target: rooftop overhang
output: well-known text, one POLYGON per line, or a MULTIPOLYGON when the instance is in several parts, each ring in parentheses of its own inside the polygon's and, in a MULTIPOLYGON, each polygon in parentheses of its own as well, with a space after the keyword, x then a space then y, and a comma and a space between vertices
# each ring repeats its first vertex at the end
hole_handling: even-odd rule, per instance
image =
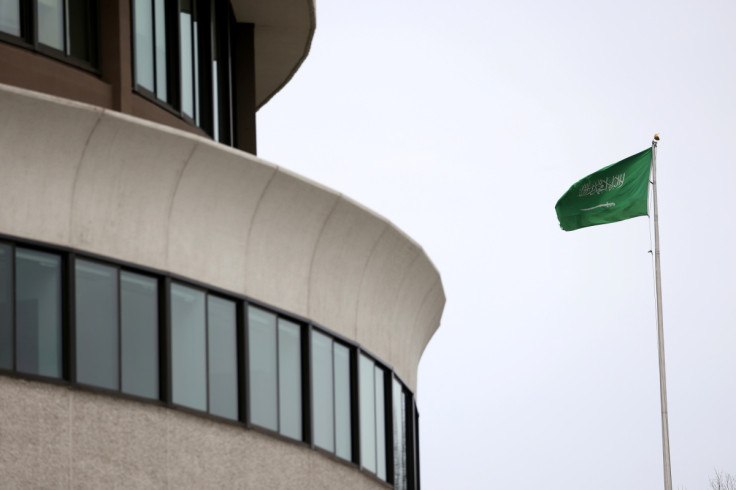
POLYGON ((314 0, 270 0, 266 1, 248 0, 230 0, 237 22, 254 23, 256 106, 258 110, 271 99, 294 75, 308 54, 316 25, 314 0))

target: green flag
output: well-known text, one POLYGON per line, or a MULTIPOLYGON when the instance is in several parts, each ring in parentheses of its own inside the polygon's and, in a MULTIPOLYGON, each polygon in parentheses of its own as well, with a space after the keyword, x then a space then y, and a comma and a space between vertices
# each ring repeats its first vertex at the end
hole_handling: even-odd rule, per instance
POLYGON ((647 214, 648 188, 653 149, 649 148, 617 163, 608 166, 578 181, 558 200, 555 208, 562 230, 569 231, 591 226, 615 222, 647 214))

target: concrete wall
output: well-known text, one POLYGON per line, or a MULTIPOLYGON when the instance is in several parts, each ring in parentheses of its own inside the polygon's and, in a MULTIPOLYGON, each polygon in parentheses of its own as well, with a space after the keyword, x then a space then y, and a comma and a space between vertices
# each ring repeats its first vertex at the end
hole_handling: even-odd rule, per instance
POLYGON ((111 111, 0 85, 0 233, 61 245, 162 270, 251 297, 312 320, 355 341, 393 367, 415 392, 416 370, 422 351, 438 326, 445 299, 440 276, 420 246, 387 221, 340 194, 245 153, 214 143, 210 140, 111 111))
POLYGON ((357 490, 386 489, 387 485, 319 452, 257 432, 165 408, 43 383, 0 377, 0 485, 3 489, 56 488, 91 489, 210 489, 229 488, 261 490, 266 489, 353 489, 357 490))

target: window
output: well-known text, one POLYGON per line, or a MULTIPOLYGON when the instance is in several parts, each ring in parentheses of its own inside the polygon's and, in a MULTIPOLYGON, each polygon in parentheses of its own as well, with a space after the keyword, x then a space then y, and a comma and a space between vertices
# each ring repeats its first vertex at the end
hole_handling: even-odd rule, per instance
POLYGON ((21 9, 20 0, 0 0, 0 32, 8 34, 12 36, 21 37, 21 9))
POLYGON ((352 460, 352 443, 350 359, 350 351, 348 347, 336 342, 330 337, 318 331, 312 331, 312 372, 314 429, 314 442, 316 446, 331 452, 348 461, 352 460))
POLYGON ((76 260, 75 267, 76 329, 75 333, 76 345, 76 369, 77 381, 81 383, 115 390, 119 389, 118 320, 119 305, 118 282, 118 270, 110 266, 83 260, 76 260))
POLYGON ((312 335, 312 373, 314 428, 314 441, 315 445, 331 452, 335 452, 334 429, 334 402, 333 381, 332 338, 313 330, 312 335))
POLYGON ((406 397, 401 384, 395 377, 392 382, 393 439, 394 473, 394 488, 397 490, 405 490, 408 488, 407 477, 407 466, 406 397))
POLYGON ((133 0, 134 76, 135 89, 140 95, 160 102, 170 111, 201 128, 216 140, 227 144, 231 144, 230 74, 229 58, 227 51, 229 44, 229 24, 232 20, 229 2, 224 1, 180 0, 168 3, 163 0, 133 0))
POLYGON ((147 398, 159 398, 158 339, 158 284, 155 278, 120 269, 114 266, 82 259, 75 259, 75 331, 76 381, 83 384, 114 390, 120 390, 126 393, 147 398))
POLYGON ((0 33, 6 34, 17 43, 82 67, 95 68, 97 64, 97 32, 98 4, 97 0, 35 0, 28 2, 19 0, 0 0, 0 33))
POLYGON ((206 323, 205 300, 205 292, 200 290, 178 284, 171 284, 171 333, 172 399, 173 403, 204 411, 207 411, 206 362, 206 338, 205 327, 206 323))
POLYGON ((179 20, 181 73, 181 108, 183 113, 190 118, 195 120, 196 124, 199 125, 199 97, 198 38, 198 21, 196 6, 196 0, 181 0, 179 20))
POLYGON ((15 298, 16 332, 16 368, 19 372, 57 378, 62 377, 62 327, 61 256, 31 249, 15 248, 15 298))
POLYGON ((13 290, 12 286, 13 278, 13 254, 12 247, 7 244, 0 243, 0 369, 12 370, 14 362, 13 355, 14 334, 13 321, 13 290))
POLYGON ((159 344, 158 337, 159 333, 158 282, 155 278, 123 270, 120 274, 121 328, 121 380, 123 392, 147 398, 159 398, 159 344))
POLYGON ((282 434, 293 439, 302 439, 302 392, 301 369, 301 327, 297 324, 279 317, 278 325, 279 391, 279 429, 282 434))
POLYGON ((134 0, 134 37, 135 43, 134 62, 136 82, 138 86, 152 92, 160 101, 169 102, 167 83, 167 38, 164 0, 134 0))
POLYGON ((380 479, 386 480, 386 442, 385 409, 384 371, 372 360, 361 353, 359 363, 360 411, 361 466, 377 475, 380 479))
POLYGON ((0 371, 62 379, 79 386, 99 388, 167 403, 245 423, 242 401, 247 399, 249 422, 297 441, 304 441, 357 465, 400 490, 418 487, 418 451, 417 416, 411 391, 381 363, 317 326, 309 328, 263 306, 247 305, 247 298, 237 299, 125 265, 49 250, 0 241, 0 371), (168 362, 171 384, 161 385, 161 362, 168 362), (64 370, 68 362, 76 369, 64 370))
POLYGON ((172 399, 173 403, 235 420, 238 416, 238 399, 236 336, 236 302, 208 294, 204 291, 173 282, 171 286, 171 335, 172 399))
POLYGON ((299 440, 303 438, 302 423, 302 387, 301 326, 260 308, 252 306, 248 307, 248 354, 250 419, 253 424, 278 432, 288 437, 299 440))
POLYGON ((238 416, 237 343, 236 336, 237 322, 236 303, 216 296, 208 295, 208 348, 209 370, 209 410, 212 414, 235 420, 238 416))

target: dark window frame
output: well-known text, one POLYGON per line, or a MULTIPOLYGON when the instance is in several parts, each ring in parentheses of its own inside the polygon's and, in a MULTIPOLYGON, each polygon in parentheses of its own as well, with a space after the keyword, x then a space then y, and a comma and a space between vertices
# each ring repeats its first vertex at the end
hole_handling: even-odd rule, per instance
POLYGON ((69 39, 67 33, 69 29, 69 22, 68 7, 70 0, 62 0, 63 18, 62 34, 64 47, 60 50, 39 42, 38 35, 38 11, 37 0, 20 0, 20 24, 21 32, 19 37, 5 32, 0 32, 0 41, 41 54, 45 56, 97 75, 101 75, 100 64, 100 9, 99 0, 88 0, 88 7, 90 11, 91 21, 87 22, 84 29, 88 38, 89 59, 79 58, 71 54, 71 50, 68 45, 69 39))
POLYGON ((281 310, 266 306, 262 303, 246 299, 244 303, 244 336, 245 369, 248 374, 245 396, 247 400, 247 414, 246 425, 250 428, 257 429, 284 439, 306 445, 312 446, 311 413, 311 397, 304 392, 311 389, 311 378, 306 376, 311 375, 311 349, 304 345, 311 341, 310 328, 310 322, 281 310), (252 412, 251 398, 249 394, 251 378, 250 373, 250 360, 248 356, 250 340, 250 328, 248 311, 251 307, 259 309, 274 315, 275 319, 275 346, 276 384, 275 388, 276 398, 276 430, 255 423, 252 419, 252 412), (302 411, 301 424, 301 438, 297 439, 286 435, 281 432, 281 411, 280 388, 281 379, 279 358, 280 354, 279 343, 280 334, 279 329, 279 323, 281 319, 297 325, 299 329, 300 359, 300 391, 302 411), (308 420, 309 424, 304 423, 308 420))
POLYGON ((37 243, 20 241, 0 236, 0 242, 10 248, 10 283, 11 287, 10 298, 12 343, 12 358, 11 369, 0 368, 0 374, 6 374, 34 380, 49 382, 55 384, 66 384, 68 368, 69 308, 69 297, 67 288, 69 255, 55 248, 37 243), (59 312, 61 316, 59 320, 60 352, 60 371, 58 376, 51 376, 18 370, 18 351, 17 346, 18 342, 17 285, 17 253, 19 248, 26 250, 54 255, 59 258, 59 312))
POLYGON ((161 295, 162 282, 161 277, 151 272, 97 256, 71 252, 69 256, 67 270, 69 303, 68 307, 70 312, 68 341, 69 345, 68 366, 68 376, 64 376, 74 386, 101 393, 114 394, 129 399, 144 401, 162 402, 161 391, 165 383, 163 377, 161 358, 162 305, 161 300, 161 295), (76 349, 77 328, 76 293, 76 264, 78 260, 99 264, 116 269, 117 285, 117 355, 118 385, 117 389, 112 389, 80 382, 78 380, 76 349), (122 287, 121 280, 122 272, 129 272, 155 280, 157 289, 157 306, 158 310, 157 327, 159 345, 158 346, 159 358, 157 363, 159 386, 159 397, 155 398, 138 395, 124 391, 122 382, 123 370, 122 343, 122 287))
MULTIPOLYGON (((392 368, 356 342, 307 319, 262 302, 178 275, 144 266, 70 248, 0 234, 0 243, 9 245, 12 251, 13 319, 13 370, 0 369, 0 375, 64 385, 179 410, 224 423, 258 431, 291 443, 313 448, 335 461, 352 467, 384 484, 393 484, 393 439, 392 380, 397 380, 405 394, 407 483, 410 489, 419 489, 419 453, 418 412, 414 395, 403 380, 392 368), (156 279, 158 291, 159 398, 154 399, 122 392, 122 384, 115 390, 77 383, 75 369, 75 301, 74 272, 77 259, 99 263, 116 268, 119 282, 122 270, 156 279), (209 354, 208 349, 206 367, 207 412, 172 403, 171 394, 171 309, 170 290, 172 282, 205 292, 205 307, 208 296, 213 295, 235 303, 236 315, 238 410, 237 421, 209 413, 209 354), (249 414, 247 340, 247 308, 251 305, 257 307, 300 326, 302 399, 302 439, 298 440, 250 423, 249 414), (61 296, 62 376, 58 378, 17 371, 15 300, 15 253, 17 247, 54 254, 61 258, 61 296), (350 357, 352 460, 348 461, 326 450, 314 446, 312 430, 311 340, 313 331, 317 331, 331 338, 333 342, 348 348, 350 357), (359 360, 360 354, 368 358, 383 371, 384 384, 384 425, 386 449, 386 480, 381 479, 360 464, 359 360)), ((119 376, 122 376, 122 357, 118 355, 119 376)), ((209 337, 207 321, 204 336, 209 337)), ((118 323, 118 333, 120 337, 122 325, 118 323)), ((333 389, 334 385, 334 355, 333 351, 333 389)), ((118 351, 122 348, 119 340, 118 351)), ((119 302, 118 319, 121 306, 119 302)))
POLYGON ((183 107, 181 29, 180 14, 182 7, 182 0, 164 0, 164 22, 166 26, 165 44, 167 101, 157 97, 157 62, 155 50, 156 22, 154 0, 150 0, 151 4, 154 86, 151 90, 139 84, 136 63, 137 44, 135 32, 135 1, 130 1, 131 17, 131 71, 133 92, 192 126, 200 129, 216 141, 232 146, 233 142, 232 129, 233 125, 232 88, 231 32, 235 18, 230 3, 223 0, 190 0, 192 5, 192 17, 196 18, 197 50, 192 42, 192 65, 193 115, 185 114, 183 107), (218 136, 215 140, 214 123, 214 103, 213 64, 217 46, 221 50, 217 76, 218 80, 217 94, 218 136))
MULTIPOLYGON (((167 309, 165 313, 167 317, 165 329, 167 333, 165 347, 168 359, 167 394, 167 406, 198 414, 204 414, 215 419, 233 423, 241 423, 242 405, 242 381, 240 377, 240 357, 236 357, 236 385, 238 392, 236 396, 236 418, 231 418, 211 413, 210 384, 210 360, 209 349, 210 333, 209 310, 209 297, 212 296, 234 303, 236 318, 235 333, 236 341, 239 339, 242 328, 239 310, 242 299, 232 295, 225 294, 202 285, 178 278, 170 277, 166 283, 167 309), (204 315, 205 395, 206 407, 205 411, 174 402, 172 390, 173 384, 172 380, 173 372, 172 362, 173 358, 172 343, 173 338, 172 331, 172 314, 171 287, 175 284, 202 292, 204 296, 204 315)), ((240 353, 236 345, 236 356, 240 353)))
MULTIPOLYGON (((357 349, 356 344, 316 324, 310 324, 309 340, 310 360, 309 365, 310 369, 309 382, 310 396, 313 396, 314 379, 312 369, 313 356, 311 352, 313 331, 331 338, 330 351, 332 366, 332 393, 333 415, 332 425, 333 433, 333 450, 331 451, 315 444, 312 439, 312 448, 336 458, 341 461, 355 464, 359 464, 359 450, 358 399, 356 367, 357 349), (348 349, 348 376, 350 383, 349 399, 350 403, 350 456, 347 460, 337 454, 337 440, 338 436, 336 416, 337 409, 336 382, 336 368, 334 350, 336 344, 348 349)), ((310 426, 314 429, 314 420, 312 415, 310 426)), ((313 410, 313 400, 310 399, 310 410, 313 410)))

